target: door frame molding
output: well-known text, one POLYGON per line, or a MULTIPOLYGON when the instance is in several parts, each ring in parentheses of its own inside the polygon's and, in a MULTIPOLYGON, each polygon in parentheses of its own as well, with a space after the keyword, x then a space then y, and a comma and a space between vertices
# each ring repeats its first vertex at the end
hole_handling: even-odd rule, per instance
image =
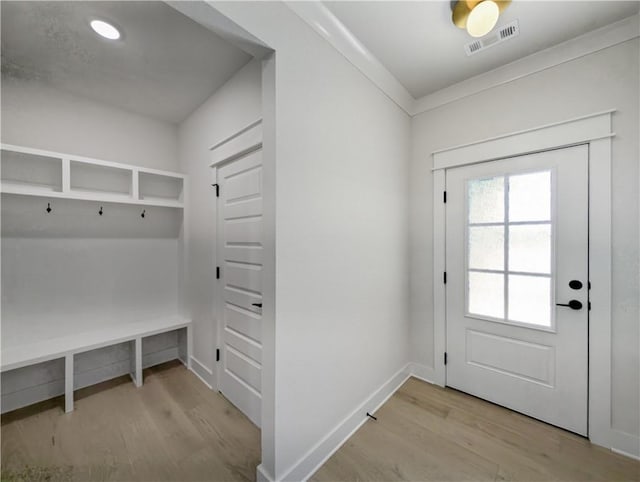
POLYGON ((446 293, 442 275, 446 270, 446 224, 443 194, 446 188, 446 169, 461 166, 486 162, 555 149, 587 144, 589 153, 589 276, 592 286, 590 293, 592 308, 589 314, 588 436, 593 443, 607 447, 612 446, 611 411, 611 268, 611 151, 612 139, 615 135, 611 129, 614 109, 486 139, 433 152, 433 260, 434 382, 443 387, 446 383, 446 370, 444 362, 444 353, 446 349, 446 293))
MULTIPOLYGON (((212 185, 217 185, 218 181, 218 170, 226 164, 263 148, 262 119, 261 117, 209 148, 210 154, 210 180, 212 185)), ((223 361, 222 356, 222 309, 223 297, 220 283, 221 279, 216 279, 214 294, 212 301, 212 311, 214 324, 212 346, 214 350, 213 358, 215 378, 213 387, 216 391, 220 391, 223 361), (219 361, 215 360, 215 349, 220 349, 221 357, 219 361)), ((221 257, 219 251, 220 245, 219 214, 219 198, 215 197, 214 215, 215 219, 215 233, 213 245, 213 273, 219 265, 221 257)))

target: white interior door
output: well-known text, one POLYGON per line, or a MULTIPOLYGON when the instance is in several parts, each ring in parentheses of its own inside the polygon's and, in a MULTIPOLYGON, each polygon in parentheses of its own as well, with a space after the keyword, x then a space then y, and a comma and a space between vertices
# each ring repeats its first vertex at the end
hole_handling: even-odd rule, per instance
POLYGON ((260 428, 261 422, 262 336, 262 203, 262 178, 261 149, 227 163, 218 169, 217 177, 219 186, 218 219, 218 248, 217 257, 220 271, 218 311, 221 329, 220 391, 260 428))
POLYGON ((583 435, 587 434, 588 348, 588 147, 584 145, 447 170, 446 239, 447 385, 583 435))

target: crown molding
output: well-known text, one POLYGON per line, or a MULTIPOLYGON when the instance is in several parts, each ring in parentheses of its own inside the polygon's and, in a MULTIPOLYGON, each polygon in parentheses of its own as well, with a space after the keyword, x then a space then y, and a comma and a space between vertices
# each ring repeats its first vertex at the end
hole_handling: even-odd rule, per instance
POLYGON ((414 116, 503 84, 508 83, 636 38, 640 37, 640 16, 637 14, 522 58, 490 71, 465 80, 418 99, 414 98, 398 80, 324 4, 317 1, 285 1, 286 5, 360 71, 383 92, 409 115, 414 116))
POLYGON ((516 80, 619 44, 640 36, 640 29, 639 14, 627 18, 582 35, 515 61, 493 70, 468 79, 425 96, 416 101, 411 115, 417 115, 455 101, 516 80))
POLYGON ((225 40, 257 59, 263 59, 272 53, 273 51, 270 47, 226 16, 217 8, 215 2, 208 0, 202 1, 164 0, 165 3, 192 20, 210 30, 225 40))
POLYGON ((285 1, 287 6, 359 70, 385 94, 410 116, 414 110, 415 99, 397 79, 322 2, 314 1, 285 1))

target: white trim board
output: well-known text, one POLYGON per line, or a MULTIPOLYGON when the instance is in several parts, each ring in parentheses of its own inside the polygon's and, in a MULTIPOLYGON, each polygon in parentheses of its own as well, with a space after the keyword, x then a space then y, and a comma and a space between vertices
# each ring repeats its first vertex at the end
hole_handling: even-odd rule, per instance
MULTIPOLYGON (((254 121, 210 147, 210 178, 211 184, 219 188, 218 171, 225 164, 262 148, 263 144, 263 124, 261 118, 254 121)), ((211 372, 211 385, 220 391, 220 386, 222 374, 222 363, 216 363, 214 368, 211 372)), ((213 341, 213 346, 219 346, 223 335, 223 330, 219 316, 216 322, 214 333, 216 337, 213 341)), ((218 239, 217 234, 212 247, 213 251, 214 266, 219 266, 218 239)), ((214 306, 223 306, 223 300, 219 290, 216 286, 214 306)), ((218 219, 218 203, 215 203, 215 219, 218 219)), ((268 279, 265 273, 264 282, 268 279)))
POLYGON ((209 149, 211 152, 211 159, 210 168, 223 163, 245 155, 262 147, 263 138, 262 129, 262 119, 258 119, 242 129, 213 146, 209 149))
POLYGON ((385 94, 410 116, 414 109, 415 99, 398 80, 322 2, 298 1, 287 1, 284 3, 326 41, 331 45, 385 94))
POLYGON ((614 133, 610 132, 611 121, 609 116, 616 110, 607 110, 541 126, 489 138, 433 152, 433 170, 443 169, 504 158, 513 156, 513 140, 516 136, 518 140, 518 155, 585 143, 602 138, 615 137, 614 133))
POLYGON ((446 295, 442 275, 446 271, 445 207, 441 194, 446 190, 446 169, 471 164, 585 143, 589 145, 589 244, 589 269, 592 286, 590 293, 591 310, 589 316, 589 405, 588 409, 589 437, 593 443, 610 448, 614 446, 614 431, 611 426, 611 259, 612 252, 611 237, 611 119, 614 111, 610 110, 537 128, 505 135, 433 153, 433 196, 434 270, 433 274, 435 382, 443 387, 446 383, 446 370, 443 357, 446 340, 446 295))
POLYGON ((612 430, 612 435, 611 450, 616 453, 638 460, 640 460, 640 436, 631 434, 617 430, 612 430))
POLYGON ((274 478, 268 473, 263 465, 264 464, 261 464, 257 466, 256 471, 256 482, 274 482, 274 478))
MULTIPOLYGON (((306 481, 367 421, 366 412, 375 413, 411 376, 428 383, 434 384, 432 377, 434 368, 419 364, 414 362, 410 362, 387 381, 353 412, 337 425, 317 444, 311 449, 278 481, 306 481), (366 409, 371 406, 375 407, 372 409, 366 409)), ((618 431, 613 431, 613 444, 612 451, 636 459, 640 459, 634 451, 640 441, 639 437, 618 431)), ((276 482, 274 478, 266 472, 263 466, 259 465, 257 469, 257 482, 276 482)))
POLYGON ((376 390, 350 414, 333 428, 314 446, 293 465, 279 481, 306 481, 368 420, 366 413, 375 413, 405 382, 412 375, 410 371, 411 364, 407 364, 376 390))
POLYGON ((600 28, 502 66, 490 71, 462 81, 416 100, 411 115, 414 116, 503 84, 511 82, 622 43, 640 36, 640 27, 639 14, 630 17, 600 28))
MULTIPOLYGON (((431 384, 435 384, 432 380, 433 368, 411 362, 403 367, 384 383, 353 411, 339 423, 323 438, 293 465, 285 475, 277 481, 306 481, 368 420, 366 412, 374 414, 383 404, 389 400, 411 376, 431 384)), ((275 482, 274 478, 264 470, 261 464, 257 469, 257 482, 275 482)))
POLYGON ((478 93, 499 85, 505 84, 619 44, 640 36, 640 16, 637 14, 537 52, 492 70, 464 80, 417 99, 415 99, 399 81, 328 8, 320 2, 287 1, 284 3, 384 93, 410 116, 415 116, 441 106, 478 93))
POLYGON ((184 15, 213 32, 235 46, 257 59, 264 59, 272 53, 272 49, 256 37, 221 13, 216 7, 214 2, 210 0, 200 1, 164 0, 167 4, 184 15))
POLYGON ((190 369, 208 388, 213 390, 213 371, 207 367, 204 363, 200 362, 195 356, 190 356, 191 363, 191 367, 190 369))
POLYGON ((434 382, 435 378, 434 368, 430 367, 418 363, 412 362, 409 365, 409 375, 425 382, 432 384, 437 384, 434 382))

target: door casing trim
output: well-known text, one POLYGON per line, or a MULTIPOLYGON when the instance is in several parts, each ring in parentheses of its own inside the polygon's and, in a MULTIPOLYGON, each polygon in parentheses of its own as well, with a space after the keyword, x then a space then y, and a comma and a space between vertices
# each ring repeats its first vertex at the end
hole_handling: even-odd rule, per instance
POLYGON ((614 109, 560 122, 500 136, 442 150, 432 153, 433 167, 433 258, 434 382, 443 387, 446 383, 446 372, 443 355, 446 350, 446 292, 442 274, 446 271, 445 204, 442 197, 446 187, 446 169, 461 166, 491 161, 582 144, 589 144, 589 276, 592 286, 590 293, 591 309, 589 316, 588 437, 593 443, 610 448, 612 444, 611 409, 611 291, 612 287, 611 270, 611 146, 614 135, 611 129, 614 109))
MULTIPOLYGON (((263 143, 262 118, 260 118, 210 148, 210 180, 212 185, 219 183, 218 172, 223 166, 249 153, 262 149, 263 143)), ((212 301, 212 310, 214 327, 212 331, 213 336, 212 345, 214 351, 218 349, 222 350, 222 343, 223 329, 222 325, 223 297, 220 280, 216 279, 214 294, 212 301)), ((222 244, 220 237, 219 220, 220 211, 219 198, 214 198, 215 237, 212 247, 213 253, 212 273, 221 264, 222 260, 219 250, 222 244)), ((216 391, 220 391, 221 387, 222 367, 222 359, 214 362, 215 379, 212 385, 216 391)))

